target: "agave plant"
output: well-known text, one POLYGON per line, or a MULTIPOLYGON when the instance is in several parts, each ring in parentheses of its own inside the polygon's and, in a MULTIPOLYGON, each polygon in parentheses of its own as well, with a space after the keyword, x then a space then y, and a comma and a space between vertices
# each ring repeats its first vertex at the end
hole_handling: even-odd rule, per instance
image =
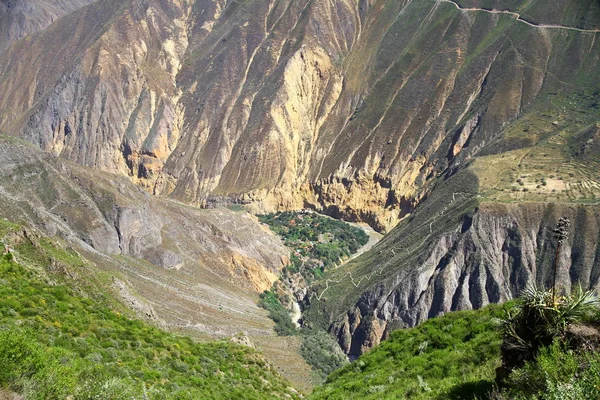
POLYGON ((521 366, 527 361, 534 359, 541 348, 552 344, 554 339, 564 337, 569 324, 581 322, 590 314, 598 311, 600 300, 593 291, 585 291, 578 285, 570 294, 555 299, 552 290, 539 289, 534 286, 528 286, 522 293, 520 300, 514 308, 507 312, 505 317, 501 322, 504 338, 502 348, 503 368, 510 370, 521 366))

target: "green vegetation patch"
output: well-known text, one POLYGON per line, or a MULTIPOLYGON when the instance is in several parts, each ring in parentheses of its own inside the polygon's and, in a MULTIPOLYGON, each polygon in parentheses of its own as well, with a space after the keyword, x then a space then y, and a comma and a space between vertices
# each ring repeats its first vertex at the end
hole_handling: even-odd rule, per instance
POLYGON ((501 305, 493 305, 477 311, 454 312, 429 320, 415 328, 393 331, 389 338, 353 363, 330 374, 325 385, 315 390, 310 399, 458 399, 531 400, 582 400, 597 399, 600 392, 600 301, 594 293, 577 288, 570 294, 554 298, 552 291, 529 288, 520 299, 501 305))
POLYGON ((525 290, 513 309, 506 313, 502 326, 504 341, 501 348, 502 358, 502 366, 499 370, 500 375, 505 377, 502 390, 494 394, 497 400, 505 399, 518 400, 532 399, 557 400, 569 399, 578 400, 597 399, 600 393, 600 331, 600 300, 594 291, 585 291, 577 285, 570 293, 563 296, 556 296, 553 289, 538 289, 530 286, 525 290))
POLYGON ((348 364, 348 359, 339 346, 335 338, 324 330, 319 328, 310 329, 308 328, 298 328, 291 318, 289 310, 282 304, 276 291, 272 290, 263 292, 260 296, 259 306, 269 311, 269 316, 275 323, 274 329, 278 335, 283 336, 301 335, 302 339, 302 343, 300 349, 300 354, 311 367, 314 372, 314 381, 318 384, 322 383, 328 374, 341 367, 348 364))
POLYGON ((297 334, 299 330, 293 322, 291 318, 289 310, 285 308, 279 299, 277 293, 272 290, 268 291, 264 291, 260 296, 259 306, 269 311, 269 318, 275 322, 274 330, 281 336, 289 336, 297 334))
MULTIPOLYGON (((335 266, 355 253, 369 241, 369 237, 362 229, 340 221, 311 212, 284 212, 284 213, 259 216, 260 221, 268 225, 272 230, 283 238, 287 246, 292 249, 291 264, 284 269, 283 277, 302 275, 307 284, 322 276, 326 270, 335 266)), ((317 382, 322 381, 329 373, 347 364, 348 360, 333 337, 321 329, 298 328, 292 319, 289 311, 292 300, 289 293, 280 282, 276 282, 270 291, 266 291, 260 295, 259 305, 269 311, 269 316, 275 323, 275 330, 280 336, 302 335, 301 355, 312 368, 317 382)))
POLYGON ((500 393, 495 393, 497 400, 581 400, 598 399, 600 391, 600 354, 593 352, 578 353, 568 349, 557 340, 553 345, 542 349, 534 361, 527 363, 523 368, 513 371, 506 383, 508 387, 500 393))
POLYGON ((303 340, 300 349, 300 353, 309 365, 313 366, 313 370, 319 374, 319 378, 323 380, 332 372, 348 364, 348 359, 339 346, 334 337, 323 330, 317 329, 311 330, 305 329, 303 332, 303 340))
MULTIPOLYGON (((250 348, 225 341, 197 343, 189 338, 174 336, 139 320, 129 319, 116 309, 88 295, 75 285, 65 285, 67 279, 59 274, 73 267, 72 260, 78 258, 75 253, 67 252, 46 241, 41 243, 26 236, 16 236, 15 251, 0 257, 0 387, 23 394, 27 399, 212 399, 219 398, 230 399, 297 398, 297 394, 277 374, 261 355, 250 348), (60 262, 64 263, 56 272, 52 272, 60 262), (44 264, 51 259, 54 267, 44 264)), ((1 233, 18 234, 18 228, 2 223, 1 233)))
POLYGON ((329 270, 323 278, 313 283, 310 290, 312 292, 310 306, 303 311, 303 320, 314 327, 327 328, 338 318, 356 305, 363 294, 388 281, 391 286, 401 271, 411 271, 426 260, 438 238, 442 235, 455 230, 462 225, 467 226, 479 204, 479 200, 476 196, 478 189, 478 177, 466 169, 447 179, 439 178, 439 183, 427 198, 412 215, 402 221, 371 250, 338 268, 329 270))
POLYGON ((351 256, 369 241, 368 235, 361 229, 341 221, 310 212, 304 213, 284 212, 277 214, 272 214, 259 216, 260 221, 268 225, 276 233, 284 239, 286 246, 292 249, 291 265, 287 269, 292 273, 301 273, 309 283, 313 278, 322 276, 324 271, 340 263, 343 259, 351 256))
POLYGON ((433 399, 474 399, 476 395, 483 396, 490 392, 493 387, 495 368, 500 365, 500 347, 502 339, 498 326, 497 319, 503 315, 503 310, 510 305, 499 306, 495 305, 478 311, 467 311, 451 313, 441 317, 431 319, 415 328, 393 331, 389 339, 362 356, 355 362, 332 373, 324 386, 316 389, 310 399, 384 399, 388 398, 433 399))

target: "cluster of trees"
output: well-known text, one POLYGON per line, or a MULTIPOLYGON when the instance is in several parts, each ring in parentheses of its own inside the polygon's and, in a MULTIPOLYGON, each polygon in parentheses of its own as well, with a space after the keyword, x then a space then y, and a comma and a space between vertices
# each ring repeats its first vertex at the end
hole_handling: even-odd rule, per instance
MULTIPOLYGON (((284 212, 277 214, 272 214, 259 216, 260 221, 268 225, 272 230, 283 238, 285 243, 292 251, 291 262, 284 271, 284 275, 299 274, 309 283, 322 275, 329 268, 333 267, 356 252, 368 242, 369 238, 364 230, 341 221, 310 212, 284 212)), ((303 328, 298 328, 292 320, 289 311, 283 304, 290 304, 289 299, 281 298, 283 291, 278 289, 277 281, 272 289, 261 294, 259 305, 269 311, 269 316, 275 323, 275 331, 280 335, 302 335, 301 356, 312 366, 319 379, 323 379, 331 372, 348 363, 347 359, 339 347, 335 339, 323 330, 303 328)))
POLYGON ((300 353, 316 374, 316 378, 317 384, 321 382, 332 372, 347 364, 348 360, 346 356, 340 348, 335 338, 323 330, 317 328, 311 329, 305 327, 299 328, 292 320, 288 309, 283 306, 277 293, 275 290, 264 291, 260 296, 260 300, 259 305, 269 311, 269 316, 275 323, 274 330, 281 336, 292 336, 297 335, 301 336, 301 341, 300 353))
POLYGON ((277 214, 271 214, 259 216, 260 221, 268 225, 272 230, 283 238, 287 246, 292 249, 291 264, 287 269, 292 273, 301 273, 309 283, 316 277, 320 277, 327 269, 336 265, 346 258, 355 253, 368 242, 369 238, 364 230, 341 221, 313 213, 284 212, 277 214))

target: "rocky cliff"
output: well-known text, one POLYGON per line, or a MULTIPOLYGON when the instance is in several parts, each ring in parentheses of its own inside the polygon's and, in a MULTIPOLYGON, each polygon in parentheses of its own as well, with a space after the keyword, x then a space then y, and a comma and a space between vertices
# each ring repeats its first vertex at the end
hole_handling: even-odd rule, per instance
MULTIPOLYGON (((6 49, 0 56, 0 130, 25 138, 45 150, 87 166, 128 176, 151 193, 167 195, 186 202, 208 206, 224 202, 244 203, 256 211, 291 209, 309 206, 343 218, 368 222, 382 232, 390 229, 425 197, 435 177, 464 163, 497 137, 508 123, 541 98, 557 92, 575 92, 599 87, 598 76, 600 8, 596 1, 561 1, 549 8, 544 1, 408 1, 371 0, 349 1, 233 1, 99 0, 75 11, 83 2, 73 2, 64 15, 38 34, 26 35, 31 29, 11 22, 11 39, 2 39, 6 49)), ((60 0, 46 0, 44 9, 60 8, 60 0)))
POLYGON ((429 250, 428 257, 421 262, 414 263, 410 269, 401 270, 365 291, 344 317, 336 321, 331 328, 345 351, 353 355, 358 355, 385 339, 390 331, 402 327, 413 326, 427 319, 449 311, 480 308, 488 304, 503 302, 516 297, 527 285, 550 286, 552 279, 551 267, 555 246, 551 235, 554 221, 564 214, 573 219, 576 233, 571 242, 561 252, 557 280, 562 289, 569 290, 575 283, 587 288, 600 289, 600 259, 598 206, 556 207, 541 204, 515 205, 482 204, 473 216, 466 218, 460 226, 436 239, 429 250))

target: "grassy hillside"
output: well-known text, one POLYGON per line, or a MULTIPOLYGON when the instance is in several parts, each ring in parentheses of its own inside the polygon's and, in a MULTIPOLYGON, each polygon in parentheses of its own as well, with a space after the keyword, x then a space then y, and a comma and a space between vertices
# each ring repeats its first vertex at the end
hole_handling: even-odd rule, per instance
MULTIPOLYGON (((475 311, 454 312, 430 320, 414 328, 394 331, 389 338, 353 363, 332 373, 324 386, 316 389, 310 399, 411 399, 466 400, 470 399, 519 400, 579 400, 596 399, 600 389, 600 355, 597 351, 600 345, 600 311, 596 305, 587 307, 592 311, 584 316, 573 310, 585 302, 574 295, 557 299, 559 307, 544 306, 544 314, 550 314, 565 304, 563 311, 571 314, 571 322, 560 326, 551 340, 536 351, 530 361, 518 366, 498 386, 495 369, 503 365, 501 351, 523 351, 507 344, 512 336, 506 329, 511 317, 524 310, 529 310, 524 320, 531 321, 527 298, 475 311), (571 302, 572 297, 579 300, 571 302)), ((536 320, 534 326, 536 332, 549 328, 553 320, 536 320)))
MULTIPOLYGON (((289 251, 278 238, 264 230, 252 216, 223 209, 202 210, 160 197, 150 196, 135 185, 127 178, 88 169, 41 152, 19 139, 3 136, 0 142, 0 216, 24 226, 33 227, 48 236, 64 238, 89 264, 84 276, 87 281, 98 275, 104 278, 93 286, 114 293, 138 315, 160 321, 163 329, 202 340, 229 337, 243 331, 280 373, 305 392, 312 389, 307 385, 310 368, 298 354, 300 344, 297 339, 273 337, 272 322, 265 311, 257 307, 258 291, 269 288, 289 251)), ((78 283, 70 280, 69 285, 78 283)))
POLYGON ((504 306, 491 306, 482 310, 450 313, 442 317, 432 319, 414 328, 394 331, 388 340, 362 356, 355 362, 329 375, 325 386, 316 389, 311 399, 380 399, 384 398, 437 399, 454 399, 473 398, 474 394, 485 393, 491 389, 495 368, 500 365, 500 346, 502 339, 495 320, 502 315, 504 306))
POLYGON ((197 343, 188 338, 175 336, 138 320, 127 317, 125 308, 112 300, 108 294, 99 294, 89 282, 107 277, 85 276, 91 272, 78 254, 4 221, 0 221, 0 237, 11 250, 0 258, 0 386, 22 394, 28 399, 54 399, 71 397, 77 399, 182 399, 239 398, 252 399, 297 397, 297 393, 286 384, 260 354, 250 348, 227 341, 197 343))
POLYGON ((600 136, 599 113, 600 91, 588 92, 583 90, 572 94, 559 93, 550 95, 537 101, 525 110, 522 115, 507 127, 503 136, 484 150, 482 156, 475 160, 471 169, 479 178, 480 191, 487 201, 502 202, 562 202, 587 204, 596 203, 600 194, 599 155, 597 147, 600 136))

